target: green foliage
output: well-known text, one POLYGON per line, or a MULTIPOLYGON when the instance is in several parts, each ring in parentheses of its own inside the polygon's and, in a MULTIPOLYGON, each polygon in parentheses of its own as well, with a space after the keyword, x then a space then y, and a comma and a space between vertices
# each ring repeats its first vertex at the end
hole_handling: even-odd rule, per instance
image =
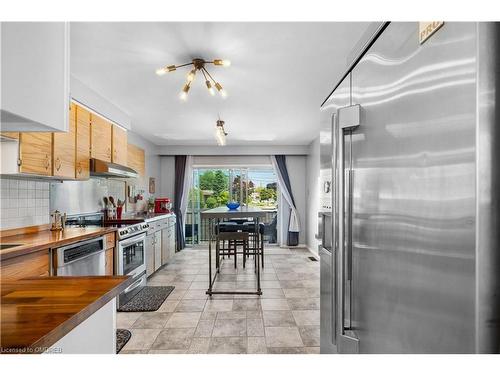
POLYGON ((275 191, 271 189, 265 188, 261 190, 259 196, 261 201, 269 200, 271 199, 275 199, 276 195, 275 191))
POLYGON ((199 175, 199 185, 201 190, 209 190, 213 191, 215 195, 220 195, 222 192, 227 190, 229 185, 229 177, 222 172, 224 171, 218 170, 214 171, 212 170, 208 170, 199 175))
POLYGON ((229 201, 229 193, 227 190, 222 192, 221 193, 218 198, 219 198, 219 201, 220 205, 224 205, 228 203, 229 201))
POLYGON ((276 200, 277 196, 276 190, 275 190, 271 188, 258 187, 257 189, 256 187, 256 191, 259 195, 259 200, 262 201, 272 200, 276 200))
POLYGON ((226 205, 229 201, 237 201, 246 203, 248 205, 254 205, 266 207, 274 205, 277 199, 277 188, 276 183, 267 184, 266 187, 256 187, 253 181, 243 181, 240 191, 240 186, 241 176, 237 174, 234 178, 232 184, 233 196, 230 195, 229 188, 229 176, 222 170, 217 170, 206 170, 199 174, 199 188, 192 188, 190 192, 190 205, 198 206, 196 202, 199 202, 200 208, 202 210, 213 208, 226 205), (243 192, 243 197, 240 197, 240 192, 243 192), (254 193, 259 193, 256 197, 254 193))
POLYGON ((206 208, 211 209, 219 206, 218 201, 215 197, 211 196, 207 198, 205 202, 206 208))
POLYGON ((228 190, 229 184, 229 177, 220 170, 208 170, 200 174, 199 178, 200 196, 200 209, 207 209, 225 205, 229 200, 229 194, 228 190), (214 193, 211 195, 203 195, 200 191, 210 191, 214 193))

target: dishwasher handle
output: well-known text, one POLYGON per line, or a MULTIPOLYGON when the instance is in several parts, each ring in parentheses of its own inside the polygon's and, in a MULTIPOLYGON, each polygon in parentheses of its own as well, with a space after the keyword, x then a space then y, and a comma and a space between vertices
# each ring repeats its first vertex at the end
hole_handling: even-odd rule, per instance
POLYGON ((105 242, 105 237, 100 237, 84 241, 82 241, 69 245, 62 247, 56 249, 57 262, 57 266, 60 267, 76 262, 89 257, 105 250, 104 246, 105 242))

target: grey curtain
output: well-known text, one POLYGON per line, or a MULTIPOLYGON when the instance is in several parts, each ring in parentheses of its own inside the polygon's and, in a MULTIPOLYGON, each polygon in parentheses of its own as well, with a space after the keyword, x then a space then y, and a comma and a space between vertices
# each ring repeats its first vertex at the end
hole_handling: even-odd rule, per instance
POLYGON ((286 164, 286 155, 274 155, 275 167, 277 170, 279 180, 281 183, 281 188, 286 190, 286 192, 290 198, 291 202, 287 202, 292 206, 289 219, 288 227, 287 246, 297 246, 299 243, 299 237, 298 222, 291 223, 292 218, 295 217, 295 221, 299 220, 296 213, 297 211, 293 195, 289 176, 286 164))
POLYGON ((176 215, 176 251, 179 251, 185 248, 184 225, 184 221, 183 214, 181 208, 181 204, 184 192, 184 183, 187 155, 176 155, 175 158, 175 172, 174 195, 174 211, 176 215))

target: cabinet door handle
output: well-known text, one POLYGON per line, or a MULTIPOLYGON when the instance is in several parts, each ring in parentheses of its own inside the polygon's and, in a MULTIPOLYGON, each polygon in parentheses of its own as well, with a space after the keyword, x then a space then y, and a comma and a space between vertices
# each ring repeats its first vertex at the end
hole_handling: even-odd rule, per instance
POLYGON ((48 170, 50 166, 50 162, 49 157, 46 153, 45 168, 47 170, 48 170))
POLYGON ((57 157, 55 161, 56 170, 59 171, 61 167, 61 161, 59 157, 57 157))
POLYGON ((77 167, 77 173, 80 174, 82 173, 82 169, 81 164, 82 163, 78 162, 77 167))

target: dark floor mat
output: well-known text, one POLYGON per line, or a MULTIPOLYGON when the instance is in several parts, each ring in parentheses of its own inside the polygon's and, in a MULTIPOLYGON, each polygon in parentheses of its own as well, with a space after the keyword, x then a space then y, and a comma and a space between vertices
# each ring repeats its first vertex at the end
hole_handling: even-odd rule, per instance
POLYGON ((161 305, 174 289, 174 286, 146 286, 139 292, 129 301, 123 305, 119 307, 118 312, 147 312, 154 311, 158 310, 161 305))
POLYGON ((129 340, 131 337, 131 333, 129 330, 123 329, 117 329, 116 332, 116 354, 118 354, 126 344, 129 340))

